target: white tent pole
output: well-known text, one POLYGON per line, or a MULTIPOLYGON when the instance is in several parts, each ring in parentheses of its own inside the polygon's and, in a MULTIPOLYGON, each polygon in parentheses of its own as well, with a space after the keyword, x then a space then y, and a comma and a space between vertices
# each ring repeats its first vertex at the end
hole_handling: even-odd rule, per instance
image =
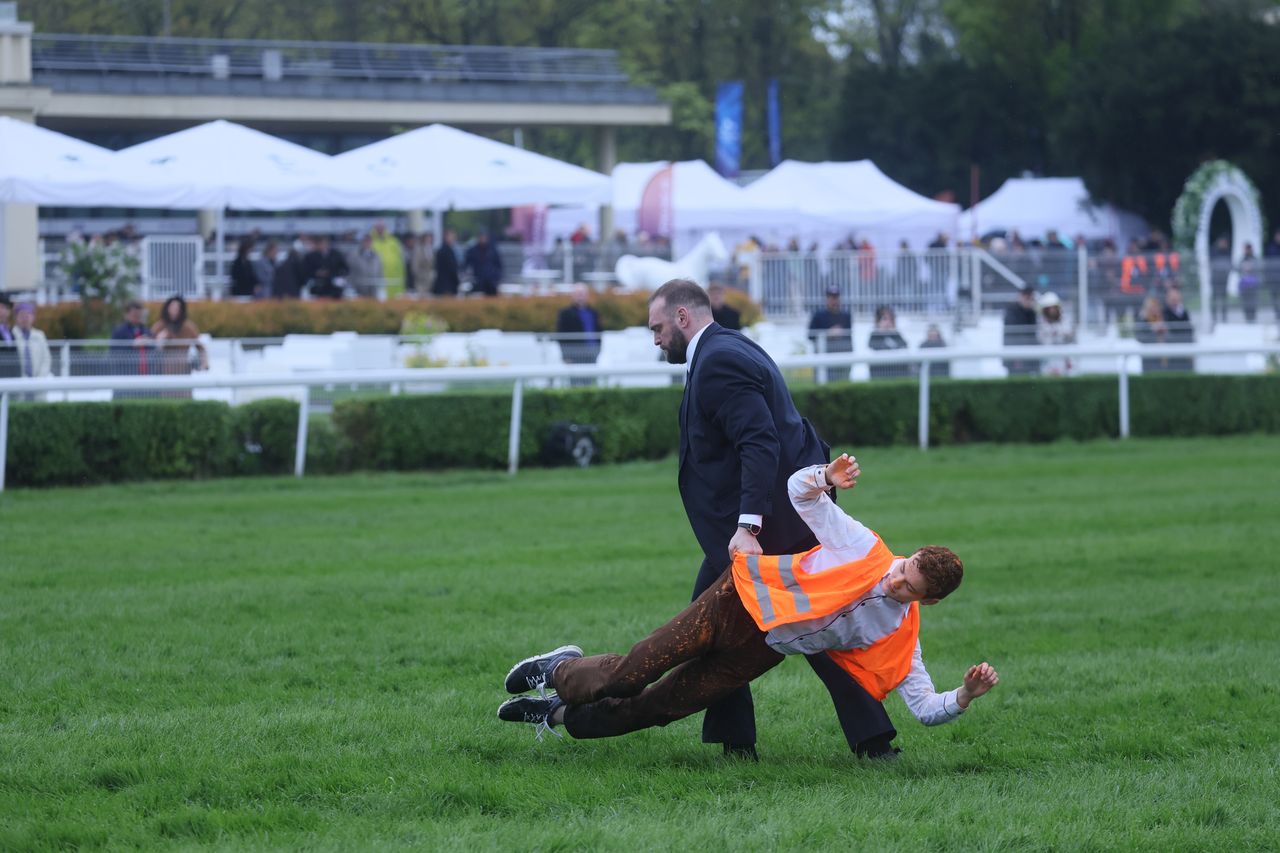
POLYGON ((215 283, 219 297, 223 292, 224 280, 225 248, 225 207, 218 207, 216 216, 215 269, 215 283))

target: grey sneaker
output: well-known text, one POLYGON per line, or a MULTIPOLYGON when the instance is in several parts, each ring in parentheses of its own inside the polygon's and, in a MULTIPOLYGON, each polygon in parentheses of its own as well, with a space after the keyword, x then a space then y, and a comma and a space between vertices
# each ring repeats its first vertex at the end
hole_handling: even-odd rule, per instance
POLYGON ((554 687, 551 680, 555 667, 565 660, 583 657, 583 651, 575 645, 564 645, 550 652, 524 659, 515 665, 508 673, 505 680, 505 689, 512 694, 518 694, 531 690, 538 690, 540 696, 546 698, 546 689, 554 687))
POLYGON ((564 704, 555 693, 546 697, 520 696, 505 701, 498 709, 498 717, 501 721, 534 724, 536 737, 540 742, 544 733, 548 731, 560 738, 560 733, 554 731, 554 723, 551 722, 552 714, 564 704))

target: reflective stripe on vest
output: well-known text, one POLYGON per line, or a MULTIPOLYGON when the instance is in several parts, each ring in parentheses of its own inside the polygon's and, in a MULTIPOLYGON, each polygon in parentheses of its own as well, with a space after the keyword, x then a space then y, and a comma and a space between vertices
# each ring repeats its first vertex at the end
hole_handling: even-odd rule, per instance
POLYGON ((855 679, 871 695, 878 701, 883 701, 889 692, 901 684, 910 671, 919 632, 919 604, 913 602, 899 627, 892 633, 864 649, 838 650, 827 650, 828 656, 855 679))
POLYGON ((895 558, 878 536, 872 550, 863 558, 813 573, 805 571, 802 560, 822 546, 797 555, 760 556, 736 554, 731 569, 736 589, 744 605, 762 631, 781 625, 834 613, 855 601, 875 586, 888 570, 895 558))

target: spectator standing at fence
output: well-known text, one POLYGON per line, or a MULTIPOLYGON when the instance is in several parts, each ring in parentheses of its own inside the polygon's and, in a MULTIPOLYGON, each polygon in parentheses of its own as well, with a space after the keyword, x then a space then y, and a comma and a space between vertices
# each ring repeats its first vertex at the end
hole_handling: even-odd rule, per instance
POLYGON ((365 233, 359 243, 347 257, 347 264, 350 271, 350 281, 359 296, 377 296, 379 286, 383 283, 383 271, 380 257, 373 247, 371 234, 365 233))
MULTIPOLYGON (((187 304, 183 296, 175 295, 166 300, 162 308, 161 317, 152 327, 151 332, 157 342, 160 372, 169 375, 184 375, 192 372, 191 347, 195 347, 197 351, 197 364, 200 370, 208 370, 208 353, 199 339, 199 328, 189 319, 187 304)), ((164 397, 191 397, 190 390, 165 393, 164 397)))
POLYGON ((445 229, 442 244, 435 253, 435 281, 432 289, 433 293, 439 296, 456 296, 459 289, 459 262, 454 245, 456 238, 456 232, 452 229, 445 229))
POLYGON ((739 312, 725 301, 725 287, 721 282, 713 281, 708 288, 708 296, 711 301, 713 320, 724 328, 737 331, 741 330, 741 316, 739 312))
POLYGON ((309 286, 311 295, 318 298, 341 299, 343 295, 343 285, 350 272, 349 266, 344 255, 332 246, 328 236, 321 235, 316 240, 312 249, 303 260, 303 275, 309 286))
POLYGON ((465 257, 465 266, 471 270, 473 277, 473 290, 490 297, 497 296, 498 288, 501 283, 503 272, 501 257, 496 245, 491 241, 487 232, 481 230, 475 242, 467 251, 465 257))
POLYGON ((281 299, 288 298, 295 299, 300 297, 306 280, 302 255, 296 242, 289 245, 283 258, 277 260, 274 267, 272 282, 272 294, 274 298, 281 299))
POLYGON ((272 288, 279 249, 275 242, 269 241, 265 246, 259 258, 251 261, 254 274, 257 280, 256 298, 268 298, 273 295, 272 288))
MULTIPOLYGON (((1162 310, 1162 317, 1166 331, 1166 342, 1171 343, 1193 343, 1195 339, 1194 331, 1188 311, 1183 301, 1180 289, 1175 284, 1167 289, 1162 310)), ((1180 357, 1167 359, 1168 370, 1189 371, 1194 369, 1193 359, 1180 357)))
MULTIPOLYGON (((1005 347, 1016 346, 1033 346, 1038 344, 1037 333, 1037 321, 1036 290, 1028 285, 1020 290, 1016 300, 1007 307, 1003 320, 1003 343, 1005 347)), ((1005 359, 1004 363, 1010 375, 1037 375, 1040 371, 1040 363, 1038 359, 1005 359)))
POLYGON ((1240 261, 1237 266, 1239 295, 1246 322, 1251 324, 1255 322, 1258 308, 1260 282, 1260 266, 1251 243, 1245 243, 1240 261))
MULTIPOLYGON (((601 323, 598 311, 589 304, 590 291, 586 284, 576 283, 572 290, 572 304, 558 313, 556 328, 563 361, 567 364, 593 364, 597 361, 601 348, 601 323)), ((571 385, 593 385, 593 380, 588 377, 573 377, 571 385)))
POLYGON ((21 372, 16 349, 14 331, 10 323, 12 304, 9 295, 0 292, 0 378, 10 378, 20 376, 21 372))
POLYGON ((434 236, 429 232, 420 235, 406 235, 406 250, 408 257, 409 280, 412 284, 409 288, 422 296, 434 290, 434 236))
MULTIPOLYGON (((940 328, 935 324, 930 324, 927 329, 925 338, 920 345, 920 349, 946 348, 947 344, 941 333, 940 328)), ((934 362, 929 365, 929 374, 931 378, 948 378, 950 374, 950 362, 934 362)))
POLYGON ((1274 232, 1272 240, 1264 248, 1263 273, 1270 295, 1273 310, 1276 320, 1280 322, 1280 228, 1274 232))
POLYGON ((403 248, 398 238, 387 230, 385 222, 380 220, 374 224, 370 238, 371 246, 381 262, 381 277, 385 285, 385 294, 387 298, 396 298, 405 292, 405 264, 403 248))
MULTIPOLYGON (((1147 296, 1140 310, 1138 319, 1134 327, 1134 336, 1141 344, 1158 344, 1167 342, 1168 331, 1164 321, 1164 311, 1161 299, 1152 294, 1147 296)), ((1144 374, 1161 371, 1169 369, 1167 358, 1142 357, 1142 369, 1144 374)))
POLYGON ((895 263, 895 271, 896 285, 907 292, 911 298, 918 298, 917 290, 920 280, 919 260, 911 250, 908 241, 904 240, 899 241, 898 256, 895 263))
MULTIPOLYGON (((1050 292, 1043 295, 1039 301, 1040 312, 1037 323, 1036 334, 1038 343, 1047 346, 1063 345, 1073 343, 1075 339, 1073 331, 1067 327, 1063 319, 1060 299, 1056 293, 1050 292)), ((1063 357, 1056 357, 1045 360, 1042 370, 1049 375, 1058 376, 1069 375, 1073 368, 1071 359, 1063 357)))
POLYGON ((15 342, 19 358, 20 374, 28 378, 43 378, 51 375, 51 355, 44 332, 34 327, 35 307, 32 302, 17 303, 14 310, 16 327, 15 342))
MULTIPOLYGON (((852 322, 851 313, 840 306, 840 290, 836 285, 826 287, 825 297, 826 301, 825 307, 814 312, 809 323, 809 337, 814 342, 817 353, 852 352, 852 322)), ((848 377, 848 368, 819 368, 823 381, 829 381, 841 375, 848 377)))
MULTIPOLYGON (((896 327, 896 315, 892 307, 887 305, 881 305, 876 308, 874 326, 868 341, 869 348, 875 351, 907 350, 909 346, 896 327)), ((870 365, 869 371, 871 379, 901 378, 911 375, 911 365, 905 363, 887 364, 880 363, 870 365)))
POLYGON ((1214 241, 1210 248, 1209 255, 1211 299, 1211 316, 1214 323, 1226 321, 1228 308, 1228 284, 1232 265, 1230 240, 1224 236, 1214 241))
POLYGON ((242 298, 255 298, 261 296, 261 284, 250 256, 255 242, 249 237, 244 237, 238 243, 236 256, 230 267, 231 296, 242 298))
MULTIPOLYGON (((131 299, 126 305, 122 322, 111 331, 111 373, 127 375, 144 375, 153 372, 153 365, 148 362, 149 351, 155 339, 145 323, 146 308, 139 300, 131 299)), ((126 395, 117 392, 117 397, 126 395)))

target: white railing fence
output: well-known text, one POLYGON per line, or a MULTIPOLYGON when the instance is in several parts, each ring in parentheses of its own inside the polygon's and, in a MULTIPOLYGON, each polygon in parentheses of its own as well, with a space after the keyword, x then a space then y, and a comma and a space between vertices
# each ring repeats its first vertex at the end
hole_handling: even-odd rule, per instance
MULTIPOLYGON (((276 388, 301 389, 294 474, 300 478, 304 474, 311 389, 317 386, 344 384, 388 384, 394 391, 416 383, 476 382, 513 382, 507 471, 517 473, 524 384, 531 381, 559 379, 597 381, 622 376, 684 376, 685 366, 653 363, 626 365, 542 365, 517 367, 408 368, 388 370, 339 370, 300 374, 142 376, 72 377, 41 379, 0 379, 0 491, 4 490, 10 398, 52 392, 106 390, 138 393, 218 388, 276 388)), ((1008 358, 1024 353, 1027 358, 1109 357, 1114 359, 1119 407, 1117 434, 1121 439, 1130 436, 1129 401, 1129 373, 1139 372, 1142 358, 1194 358, 1200 356, 1280 356, 1280 344, 1213 346, 1201 344, 1166 344, 1144 345, 1128 342, 1120 346, 1098 347, 1062 346, 974 350, 943 349, 853 354, 843 352, 778 359, 779 369, 832 368, 851 369, 854 365, 913 364, 918 366, 919 401, 918 414, 918 445, 923 451, 929 446, 930 365, 958 359, 1008 358)))

